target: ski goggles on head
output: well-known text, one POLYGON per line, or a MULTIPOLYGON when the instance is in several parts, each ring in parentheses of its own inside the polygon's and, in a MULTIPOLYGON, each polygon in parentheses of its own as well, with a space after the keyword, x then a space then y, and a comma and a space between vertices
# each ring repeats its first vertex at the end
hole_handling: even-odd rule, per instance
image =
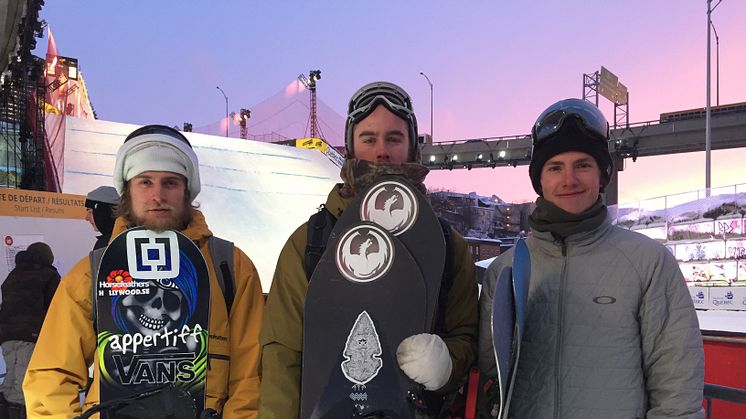
POLYGON ((409 129, 411 148, 413 152, 417 145, 417 125, 410 96, 401 88, 393 83, 385 82, 374 82, 366 85, 359 89, 352 97, 349 103, 345 137, 348 156, 353 154, 353 127, 375 110, 377 106, 382 105, 400 118, 407 122, 409 129))
POLYGON ((375 82, 364 86, 355 93, 351 99, 348 106, 348 116, 358 115, 368 113, 378 104, 385 103, 394 112, 399 112, 405 114, 412 114, 412 104, 409 95, 402 89, 392 83, 384 82, 375 82))
POLYGON ((541 145, 559 131, 560 131, 567 120, 574 118, 580 121, 583 128, 594 137, 598 137, 600 140, 607 141, 609 137, 609 125, 606 119, 597 107, 589 102, 579 99, 567 99, 558 102, 546 109, 537 119, 532 129, 532 138, 534 147, 541 145))

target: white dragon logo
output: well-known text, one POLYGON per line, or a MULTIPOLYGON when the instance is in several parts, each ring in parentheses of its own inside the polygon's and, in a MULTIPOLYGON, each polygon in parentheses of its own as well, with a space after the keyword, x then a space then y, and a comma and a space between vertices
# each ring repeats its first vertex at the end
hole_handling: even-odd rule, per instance
POLYGON ((402 184, 395 182, 385 182, 380 185, 369 192, 368 196, 364 198, 361 214, 361 219, 365 221, 371 221, 383 227, 390 232, 397 235, 402 233, 411 227, 417 216, 417 202, 413 192, 402 186, 402 184), (382 208, 377 208, 376 203, 378 199, 383 193, 383 196, 389 195, 383 203, 382 208), (394 186, 387 190, 386 186, 394 186))
POLYGON ((382 231, 377 231, 373 226, 359 226, 347 232, 340 241, 340 247, 337 253, 337 262, 339 270, 349 279, 359 282, 367 282, 375 280, 384 274, 391 265, 393 248, 389 240, 382 231))

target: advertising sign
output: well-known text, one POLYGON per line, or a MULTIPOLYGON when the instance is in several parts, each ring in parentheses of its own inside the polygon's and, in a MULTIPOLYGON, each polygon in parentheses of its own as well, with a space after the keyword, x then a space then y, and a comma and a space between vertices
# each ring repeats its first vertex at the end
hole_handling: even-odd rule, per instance
POLYGON ((744 305, 744 300, 746 300, 746 288, 742 287, 712 287, 709 291, 709 308, 716 309, 739 309, 743 310, 746 309, 746 305, 744 305))
POLYGON ((675 245, 675 255, 677 260, 682 261, 700 261, 712 259, 724 259, 726 254, 726 243, 723 241, 719 241, 715 242, 682 243, 675 245))
POLYGON ((707 309, 709 302, 709 288, 705 287, 692 286, 688 288, 695 308, 700 309, 707 309))

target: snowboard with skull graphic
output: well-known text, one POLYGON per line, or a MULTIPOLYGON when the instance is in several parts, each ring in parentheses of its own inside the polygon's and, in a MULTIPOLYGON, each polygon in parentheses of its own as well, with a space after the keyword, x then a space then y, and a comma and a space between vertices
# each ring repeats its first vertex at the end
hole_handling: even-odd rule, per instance
POLYGON ((194 398, 199 412, 203 409, 206 372, 210 291, 209 275, 205 261, 196 245, 181 233, 170 230, 159 232, 138 228, 125 231, 112 241, 101 258, 96 285, 97 335, 97 352, 100 374, 100 397, 103 402, 142 393, 171 383, 188 391, 194 398))

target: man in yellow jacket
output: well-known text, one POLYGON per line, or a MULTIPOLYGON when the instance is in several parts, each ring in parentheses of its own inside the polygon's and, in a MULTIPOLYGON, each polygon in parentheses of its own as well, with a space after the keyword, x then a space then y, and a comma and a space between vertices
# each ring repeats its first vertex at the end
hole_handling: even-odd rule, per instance
MULTIPOLYGON (((196 243, 206 261, 210 279, 209 341, 205 407, 221 413, 223 418, 253 418, 257 415, 260 379, 260 350, 258 339, 263 313, 263 298, 258 274, 251 260, 237 247, 233 248, 234 300, 229 313, 217 278, 216 261, 212 261, 208 240, 212 235, 202 214, 191 205, 200 190, 199 167, 197 157, 187 139, 179 131, 165 126, 149 125, 136 130, 128 136, 118 151, 114 174, 114 183, 121 197, 112 238, 132 227, 141 226, 158 231, 169 229, 178 230, 196 243)), ((87 386, 89 365, 94 365, 93 383, 87 393, 82 411, 99 403, 99 368, 96 353, 96 335, 93 322, 91 264, 87 257, 77 263, 63 279, 51 303, 23 384, 29 418, 68 418, 80 414, 79 391, 87 386)))
MULTIPOLYGON (((423 181, 429 169, 421 165, 416 122, 409 95, 400 87, 388 82, 374 82, 362 87, 351 98, 346 128, 346 142, 347 156, 340 175, 345 183, 336 185, 329 194, 325 208, 333 216, 339 218, 354 198, 356 192, 364 190, 383 175, 394 174, 406 177, 415 187, 425 192, 423 181)), ((306 293, 309 279, 304 265, 309 227, 306 223, 299 227, 289 238, 280 254, 268 299, 261 339, 263 376, 261 392, 260 417, 264 419, 296 419, 300 412, 303 319, 306 293)), ((406 375, 438 397, 457 388, 476 356, 476 340, 478 323, 476 278, 473 261, 464 238, 451 228, 451 247, 452 285, 447 294, 445 307, 436 330, 404 339, 397 349, 397 363, 406 375)))

